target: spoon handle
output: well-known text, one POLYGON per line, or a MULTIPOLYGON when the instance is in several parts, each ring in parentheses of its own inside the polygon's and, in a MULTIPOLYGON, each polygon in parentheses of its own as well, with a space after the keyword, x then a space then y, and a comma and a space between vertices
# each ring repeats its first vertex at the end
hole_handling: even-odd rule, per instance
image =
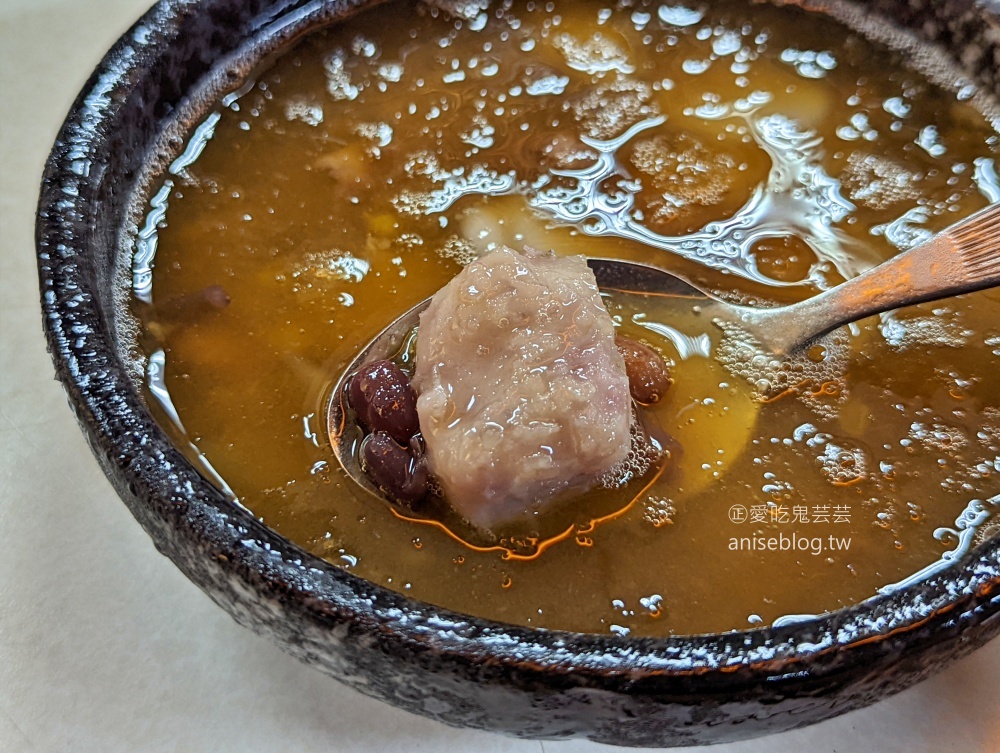
POLYGON ((754 328, 767 328, 767 341, 776 353, 786 353, 805 341, 826 333, 839 326, 888 310, 1000 285, 1000 202, 974 214, 924 243, 896 256, 858 276, 807 300, 782 308, 779 328, 777 316, 768 316, 769 309, 758 309, 754 328))

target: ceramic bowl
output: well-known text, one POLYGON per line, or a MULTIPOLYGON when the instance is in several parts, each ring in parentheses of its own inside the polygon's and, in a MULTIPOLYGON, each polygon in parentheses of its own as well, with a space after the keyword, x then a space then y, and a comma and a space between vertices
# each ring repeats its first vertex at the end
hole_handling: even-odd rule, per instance
MULTIPOLYGON (((235 89, 262 57, 283 48, 309 28, 336 21, 369 4, 361 0, 161 0, 107 53, 76 100, 45 167, 38 213, 37 247, 45 330, 57 373, 93 451, 117 491, 160 550, 240 624, 272 639, 287 651, 362 693, 446 723, 539 739, 582 737, 614 745, 669 746, 727 741, 800 727, 860 707, 907 687, 1000 632, 1000 540, 989 540, 950 567, 910 588, 794 625, 688 637, 647 639, 526 629, 458 614, 407 598, 316 558, 267 528, 209 484, 173 445, 149 413, 130 369, 128 302, 132 250, 146 190, 163 166, 148 155, 179 150, 188 128, 221 93, 235 89)), ((879 30, 898 24, 951 51, 969 78, 996 92, 1000 67, 1000 5, 970 0, 876 0, 865 4, 864 22, 879 30)), ((820 10, 844 10, 842 3, 801 1, 820 10)))

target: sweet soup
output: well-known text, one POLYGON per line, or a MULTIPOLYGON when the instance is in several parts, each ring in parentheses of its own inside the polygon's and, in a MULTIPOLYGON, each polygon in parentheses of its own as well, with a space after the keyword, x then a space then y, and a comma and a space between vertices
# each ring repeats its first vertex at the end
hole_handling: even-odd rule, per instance
POLYGON ((309 36, 208 114, 155 194, 136 252, 136 311, 143 324, 150 404, 205 473, 270 526, 307 549, 368 579, 433 604, 511 623, 603 633, 650 635, 738 629, 836 609, 937 568, 984 533, 1000 483, 1000 295, 989 291, 905 309, 843 328, 779 367, 698 317, 688 301, 608 292, 605 301, 620 331, 658 350, 670 364, 674 385, 649 412, 673 445, 669 467, 650 465, 608 499, 583 501, 562 538, 529 531, 517 540, 473 546, 440 521, 418 520, 357 486, 335 461, 325 423, 333 384, 356 353, 392 319, 446 284, 465 264, 501 244, 659 264, 736 301, 793 302, 835 285, 1000 197, 991 102, 933 55, 901 37, 874 42, 830 17, 793 7, 732 2, 680 3, 519 2, 442 8, 404 2, 378 7, 341 26, 309 36))

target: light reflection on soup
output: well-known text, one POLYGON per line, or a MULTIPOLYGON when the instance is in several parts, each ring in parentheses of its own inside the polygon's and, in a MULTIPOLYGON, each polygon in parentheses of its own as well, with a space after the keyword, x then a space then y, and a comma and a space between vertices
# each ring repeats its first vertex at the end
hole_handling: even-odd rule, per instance
POLYGON ((207 459, 243 504, 278 531, 311 551, 380 584, 429 602, 491 619, 550 628, 646 635, 730 630, 854 603, 934 562, 958 540, 947 532, 973 499, 986 499, 1000 488, 1000 294, 984 292, 895 312, 843 329, 775 375, 720 343, 720 333, 677 302, 611 295, 607 304, 623 330, 674 361, 674 387, 653 413, 682 449, 673 466, 621 515, 523 560, 472 550, 437 528, 403 520, 343 475, 324 435, 330 387, 356 352, 393 318, 438 289, 466 262, 497 244, 653 262, 736 299, 792 302, 833 286, 1000 197, 994 162, 998 139, 961 80, 949 91, 904 65, 906 60, 817 13, 739 2, 681 5, 636 2, 615 6, 586 2, 515 2, 461 15, 406 2, 382 6, 302 41, 209 119, 194 139, 208 141, 198 158, 177 167, 161 195, 152 288, 137 288, 144 347, 163 368, 165 390, 184 430, 175 434, 207 459))

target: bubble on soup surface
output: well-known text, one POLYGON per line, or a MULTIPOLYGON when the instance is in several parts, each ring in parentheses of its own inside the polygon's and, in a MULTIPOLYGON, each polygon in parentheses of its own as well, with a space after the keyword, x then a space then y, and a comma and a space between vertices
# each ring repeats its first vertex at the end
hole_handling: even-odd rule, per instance
MULTIPOLYGON (((635 144, 630 159, 631 166, 640 174, 643 185, 636 197, 636 208, 643 213, 643 224, 660 234, 672 234, 699 207, 718 205, 733 187, 737 162, 735 158, 717 149, 709 149, 700 141, 685 132, 642 139, 635 144)), ((688 232, 698 228, 680 228, 688 232)))
POLYGON ((669 454, 671 450, 659 446, 645 431, 638 417, 633 416, 629 430, 629 449, 624 459, 615 465, 609 470, 597 477, 595 486, 607 489, 613 489, 622 487, 632 480, 644 477, 656 463, 662 460, 665 454, 669 454))
POLYGON ((717 359, 730 373, 752 385, 758 400, 765 403, 795 397, 813 410, 818 416, 834 420, 847 397, 846 372, 850 354, 850 345, 847 335, 842 331, 836 331, 821 338, 822 349, 800 348, 785 356, 777 356, 764 352, 758 343, 738 326, 719 322, 723 335, 717 350, 717 359))
POLYGON ((296 96, 288 99, 285 106, 285 116, 290 121, 295 120, 299 120, 311 126, 317 126, 323 122, 324 117, 322 105, 313 99, 305 96, 296 96))
POLYGON ((959 427, 938 423, 928 424, 921 422, 914 422, 911 426, 909 435, 911 439, 936 452, 950 455, 960 453, 969 446, 969 439, 964 430, 959 427))
POLYGON ((656 528, 672 524, 676 509, 671 500, 665 497, 651 495, 646 500, 643 511, 643 520, 656 528))
POLYGON ((489 0, 423 0, 427 5, 440 10, 454 17, 468 21, 474 20, 489 7, 489 0))
POLYGON ((452 236, 441 245, 437 250, 438 255, 443 258, 452 260, 458 263, 464 267, 479 258, 480 252, 478 248, 466 239, 456 236, 452 236))
POLYGON ((994 512, 992 517, 988 519, 977 530, 973 538, 973 545, 976 546, 995 537, 1000 536, 1000 517, 994 512))
POLYGON ((372 142, 376 147, 383 147, 387 146, 391 143, 394 132, 392 127, 388 124, 383 122, 360 123, 355 130, 358 135, 372 142))
POLYGON ((817 458, 821 474, 827 481, 836 486, 849 486, 860 482, 869 476, 871 461, 870 455, 866 448, 858 442, 848 439, 835 437, 827 439, 821 446, 821 451, 817 458))
POLYGON ((620 135, 642 120, 657 115, 657 108, 651 101, 652 89, 647 83, 618 76, 610 83, 601 83, 585 94, 569 101, 562 106, 574 114, 576 120, 580 123, 587 135, 595 139, 608 140, 620 135))
POLYGON ((513 173, 500 173, 483 165, 472 165, 457 168, 450 172, 435 173, 431 176, 438 186, 425 192, 403 191, 392 201, 398 210, 406 214, 415 215, 423 215, 441 213, 448 209, 460 198, 468 194, 487 195, 503 194, 511 190, 515 184, 513 173))
POLYGON ((974 332, 962 326, 958 312, 942 309, 933 315, 923 315, 916 312, 920 309, 915 309, 909 312, 892 311, 883 315, 880 331, 889 345, 903 351, 926 345, 953 347, 964 347, 974 332))
POLYGON ((907 211, 892 221, 879 225, 872 226, 870 231, 873 236, 882 236, 893 246, 899 249, 909 249, 929 240, 934 233, 926 226, 931 215, 930 210, 923 206, 917 206, 907 211))
POLYGON ((598 152, 567 131, 554 134, 538 134, 527 142, 536 148, 534 158, 538 160, 540 164, 547 168, 565 169, 579 169, 593 164, 598 158, 598 152))
POLYGON ((327 92, 336 101, 356 99, 360 90, 352 84, 350 75, 346 68, 347 53, 341 49, 336 49, 328 55, 324 61, 324 70, 327 80, 327 92))
POLYGON ((464 143, 475 148, 475 151, 492 147, 495 142, 496 128, 491 124, 487 120, 481 113, 476 113, 472 118, 472 122, 461 134, 461 138, 464 143))
POLYGON ((876 210, 883 210, 903 202, 914 202, 922 195, 918 185, 920 177, 891 159, 877 155, 858 152, 852 152, 847 161, 847 165, 841 177, 842 183, 848 191, 850 199, 876 210))
POLYGON ((672 26, 683 27, 692 26, 698 23, 705 16, 705 10, 702 8, 692 8, 681 4, 673 5, 664 4, 658 7, 657 16, 664 23, 672 26))
POLYGON ((443 179, 448 173, 442 170, 438 156, 434 153, 428 150, 418 150, 410 155, 404 165, 404 169, 407 175, 412 177, 419 176, 427 176, 437 180, 443 179))
POLYGON ((624 74, 632 73, 636 67, 630 61, 627 53, 619 43, 609 37, 607 31, 599 31, 582 41, 565 32, 554 35, 551 40, 551 44, 562 53, 567 65, 574 70, 586 73, 596 74, 614 71, 624 74))
POLYGON ((365 259, 357 257, 349 252, 338 249, 331 249, 327 251, 309 253, 292 270, 290 276, 297 286, 320 287, 334 281, 361 282, 370 270, 370 262, 365 259))

